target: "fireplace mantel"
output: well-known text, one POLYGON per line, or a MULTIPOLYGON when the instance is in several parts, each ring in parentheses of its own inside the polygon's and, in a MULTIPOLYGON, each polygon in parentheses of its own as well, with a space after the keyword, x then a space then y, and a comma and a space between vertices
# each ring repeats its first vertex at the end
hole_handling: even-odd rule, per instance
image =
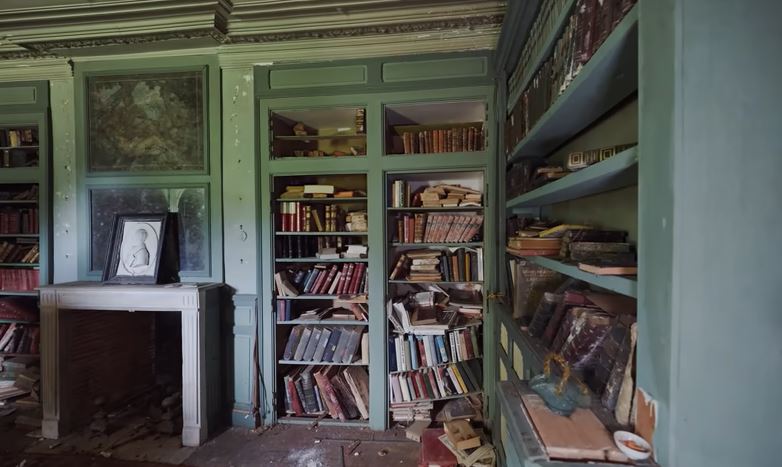
POLYGON ((40 287, 41 313, 41 354, 43 411, 42 436, 56 440, 73 429, 70 410, 63 394, 63 380, 68 378, 66 361, 69 343, 61 322, 63 310, 75 312, 86 310, 133 312, 139 311, 176 312, 181 313, 182 345, 182 414, 183 419, 182 442, 184 446, 198 446, 207 439, 210 417, 214 423, 219 407, 219 357, 215 355, 219 347, 219 292, 221 284, 214 283, 153 285, 115 285, 92 282, 73 282, 40 287))

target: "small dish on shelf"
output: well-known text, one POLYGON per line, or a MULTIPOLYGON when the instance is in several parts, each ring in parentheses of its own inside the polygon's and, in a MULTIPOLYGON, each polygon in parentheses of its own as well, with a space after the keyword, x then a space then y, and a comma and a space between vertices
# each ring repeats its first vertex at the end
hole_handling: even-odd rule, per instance
POLYGON ((625 455, 634 460, 643 460, 648 459, 651 455, 652 449, 650 444, 643 438, 631 432, 621 430, 614 432, 613 437, 616 445, 625 455))

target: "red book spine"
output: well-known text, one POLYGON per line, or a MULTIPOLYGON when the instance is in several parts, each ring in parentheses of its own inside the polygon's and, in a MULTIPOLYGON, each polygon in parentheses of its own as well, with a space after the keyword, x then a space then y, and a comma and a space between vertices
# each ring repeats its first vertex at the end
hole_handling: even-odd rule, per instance
POLYGON ((417 343, 419 351, 418 350, 419 360, 420 366, 426 366, 430 363, 427 362, 425 350, 425 346, 423 340, 419 339, 417 339, 417 343))
POLYGON ((471 328, 460 332, 461 335, 465 342, 465 346, 467 351, 467 356, 466 354, 465 359, 470 359, 475 357, 475 356, 470 333, 472 332, 471 328))
POLYGON ((365 268, 365 263, 356 263, 354 274, 349 289, 348 293, 353 294, 357 294, 359 291, 359 287, 361 279, 363 276, 363 271, 365 268))
POLYGON ((342 266, 339 281, 335 290, 335 295, 340 295, 345 283, 349 267, 349 266, 348 262, 342 266))

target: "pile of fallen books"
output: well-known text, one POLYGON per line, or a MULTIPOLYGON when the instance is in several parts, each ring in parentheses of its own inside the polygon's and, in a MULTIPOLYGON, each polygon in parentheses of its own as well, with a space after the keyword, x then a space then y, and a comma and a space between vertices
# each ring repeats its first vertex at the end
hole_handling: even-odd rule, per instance
POLYGON ((18 357, 7 358, 2 361, 2 372, 0 372, 0 416, 16 415, 15 420, 16 424, 32 426, 40 426, 41 422, 40 383, 40 373, 37 356, 16 356, 18 357))

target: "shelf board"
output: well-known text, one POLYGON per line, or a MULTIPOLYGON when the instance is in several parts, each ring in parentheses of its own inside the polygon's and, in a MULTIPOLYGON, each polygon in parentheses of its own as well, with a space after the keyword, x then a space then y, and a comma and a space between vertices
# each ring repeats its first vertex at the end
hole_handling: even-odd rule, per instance
POLYGON ((367 326, 369 325, 368 321, 336 319, 324 319, 320 320, 310 319, 293 319, 295 320, 279 321, 275 322, 279 325, 297 325, 301 324, 306 325, 319 325, 323 326, 328 325, 338 325, 361 326, 367 326))
POLYGON ((326 259, 321 259, 309 257, 307 258, 276 258, 274 262, 281 263, 366 263, 370 260, 367 258, 348 258, 326 259))
POLYGON ((331 198, 279 198, 275 199, 275 202, 301 202, 322 203, 326 203, 337 204, 341 203, 366 202, 368 198, 366 197, 361 197, 339 198, 329 197, 331 198))
POLYGON ((0 356, 5 357, 13 357, 30 356, 34 356, 38 357, 39 355, 40 354, 24 353, 14 353, 0 352, 0 356))
POLYGON ((39 237, 40 234, 0 234, 0 238, 35 238, 39 237))
POLYGON ((436 368, 445 366, 456 363, 465 362, 472 360, 478 360, 482 359, 482 356, 477 357, 465 360, 461 360, 457 362, 447 362, 435 365, 423 366, 424 367, 419 366, 418 368, 411 370, 401 370, 389 372, 390 375, 396 374, 407 373, 421 370, 429 368, 436 368))
POLYGON ((37 199, 35 200, 0 200, 0 204, 38 204, 38 200, 37 199))
POLYGON ((39 295, 37 291, 18 291, 0 290, 0 296, 33 296, 37 297, 39 295))
POLYGON ((24 146, 0 146, 0 150, 5 150, 24 149, 39 149, 40 145, 26 145, 24 146))
POLYGON ((5 267, 28 267, 35 268, 39 267, 39 263, 0 263, 0 268, 5 267))
POLYGON ((638 86, 638 6, 636 5, 622 20, 611 33, 574 80, 543 115, 529 132, 514 148, 507 159, 507 164, 526 157, 538 157, 545 156, 584 129, 636 90, 638 86))
POLYGON ((388 207, 386 211, 393 212, 434 212, 457 211, 480 211, 484 210, 484 206, 468 206, 466 207, 388 207))
POLYGON ((285 416, 283 417, 278 417, 277 422, 284 424, 295 424, 310 425, 315 424, 325 426, 346 426, 367 427, 369 422, 366 420, 341 420, 329 418, 325 419, 320 419, 315 416, 306 417, 308 416, 285 416))
POLYGON ((551 54, 556 43, 560 37, 567 23, 576 1, 577 0, 567 0, 567 4, 563 7, 559 14, 554 21, 553 26, 545 40, 544 45, 539 51, 538 55, 528 63, 527 71, 519 81, 518 85, 509 96, 507 103, 507 111, 511 112, 520 96, 540 67, 551 54))
POLYGON ((557 180, 507 201, 506 205, 508 209, 543 206, 580 198, 632 185, 637 184, 638 151, 636 146, 626 150, 610 158, 575 172, 557 180))
POLYGON ((387 282, 391 284, 460 284, 479 285, 483 285, 483 281, 421 281, 399 280, 388 280, 387 282))
POLYGON ((426 247, 430 246, 441 247, 479 247, 483 246, 483 242, 464 242, 460 243, 434 242, 403 243, 401 242, 392 242, 391 245, 393 247, 426 247))
POLYGON ((0 167, 0 183, 18 183, 22 184, 37 183, 40 175, 40 168, 36 166, 37 167, 0 167))
POLYGON ((289 161, 293 160, 300 161, 307 161, 312 162, 316 160, 319 161, 329 161, 345 159, 366 158, 367 154, 336 156, 304 156, 282 155, 272 155, 274 161, 289 161))
POLYGON ((368 135, 364 134, 339 134, 337 135, 307 135, 303 136, 293 135, 278 135, 274 136, 274 140, 295 141, 325 140, 336 139, 366 139, 368 135))
POLYGON ((579 269, 577 265, 567 264, 551 257, 535 256, 520 256, 509 253, 509 255, 522 258, 531 262, 574 278, 614 292, 635 298, 637 298, 637 279, 633 276, 614 276, 598 275, 584 271, 579 269))
POLYGON ((363 299, 363 301, 355 301, 355 303, 366 303, 366 297, 362 295, 300 295, 293 297, 285 297, 275 296, 275 299, 294 300, 342 300, 342 301, 363 299))
POLYGON ((307 361, 285 360, 278 360, 278 364, 288 365, 305 366, 311 366, 309 365, 318 366, 368 366, 368 364, 357 361, 349 363, 343 363, 327 362, 323 361, 319 362, 307 361))
POLYGON ((277 231, 274 235, 281 236, 368 236, 368 232, 308 232, 289 232, 277 231))
POLYGON ((390 403, 390 408, 394 409, 396 404, 404 406, 405 404, 425 402, 433 402, 449 400, 456 399, 473 395, 478 395, 483 393, 483 391, 475 391, 462 394, 458 394, 437 398, 416 399, 399 403, 390 403))
POLYGON ((472 156, 479 155, 483 156, 489 153, 485 148, 484 150, 464 151, 438 152, 440 153, 413 153, 409 154, 399 153, 388 153, 383 156, 386 157, 409 157, 413 156, 424 157, 450 156, 455 155, 474 155, 472 156))
POLYGON ((0 318, 0 323, 9 323, 30 324, 37 324, 40 322, 36 321, 22 320, 12 319, 0 318))

